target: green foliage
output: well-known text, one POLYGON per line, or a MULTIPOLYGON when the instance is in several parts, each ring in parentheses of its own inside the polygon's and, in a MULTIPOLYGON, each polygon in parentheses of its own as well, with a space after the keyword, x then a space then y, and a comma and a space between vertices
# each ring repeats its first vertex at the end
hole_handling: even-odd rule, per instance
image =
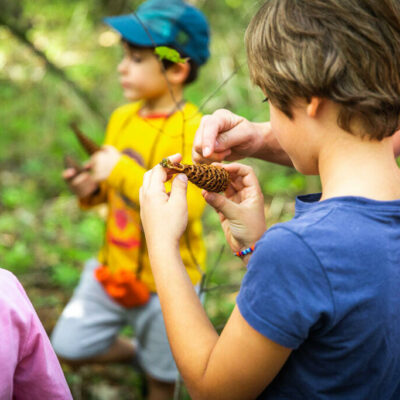
POLYGON ((164 46, 159 46, 155 48, 155 53, 160 59, 161 60, 166 60, 170 61, 174 63, 185 63, 187 60, 187 58, 182 58, 179 53, 179 52, 174 49, 164 46))
MULTIPOLYGON (((71 155, 82 164, 87 158, 69 127, 70 120, 76 120, 83 131, 98 143, 104 139, 105 123, 114 109, 124 103, 116 70, 122 53, 114 34, 102 23, 103 16, 129 12, 143 1, 136 0, 36 0, 16 0, 12 2, 3 2, 2 17, 26 29, 27 39, 66 75, 62 78, 52 72, 42 59, 5 27, 0 25, 0 121, 0 258, 2 266, 10 269, 22 280, 46 328, 50 331, 77 282, 84 262, 95 255, 102 244, 105 218, 97 212, 82 212, 61 178, 64 154, 71 155), (103 118, 98 117, 64 79, 73 81, 95 102, 103 118)), ((253 121, 266 121, 269 117, 268 107, 261 103, 263 95, 248 79, 243 39, 245 28, 261 1, 227 0, 197 2, 210 21, 212 32, 211 59, 200 71, 199 79, 188 87, 185 97, 201 107, 205 114, 219 108, 227 108, 253 121)), ((224 245, 224 236, 216 213, 208 207, 204 216, 205 238, 208 249, 208 270, 206 308, 215 326, 221 329, 233 307, 239 284, 245 271, 240 262, 224 245), (222 284, 224 288, 214 289, 222 284)), ((311 190, 318 190, 318 181, 301 176, 291 169, 260 162, 249 161, 256 171, 265 195, 268 225, 293 217, 293 196, 311 190)), ((67 379, 79 398, 98 398, 95 389, 99 382, 109 381, 120 389, 116 398, 142 398, 139 392, 140 378, 125 367, 120 370, 113 366, 103 372, 89 369, 78 372, 66 370, 67 379)), ((156 51, 160 58, 176 62, 185 62, 175 50, 160 46, 156 51)))
POLYGON ((27 246, 25 242, 19 241, 14 243, 13 247, 9 249, 5 247, 0 247, 0 256, 3 261, 4 265, 9 266, 9 269, 17 275, 26 272, 32 263, 32 258, 27 246))
POLYGON ((80 271, 70 265, 66 264, 59 264, 52 268, 51 278, 53 279, 54 283, 61 287, 73 289, 79 281, 80 271))

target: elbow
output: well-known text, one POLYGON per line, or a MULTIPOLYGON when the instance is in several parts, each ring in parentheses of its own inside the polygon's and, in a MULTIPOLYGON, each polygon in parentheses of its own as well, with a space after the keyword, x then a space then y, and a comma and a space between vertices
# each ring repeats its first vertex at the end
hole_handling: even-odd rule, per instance
POLYGON ((191 384, 186 383, 187 388, 191 399, 196 400, 244 400, 245 398, 241 396, 236 398, 229 389, 225 390, 219 387, 214 387, 216 386, 210 387, 209 385, 205 385, 204 382, 199 381, 191 384))
POLYGON ((224 400, 224 399, 216 395, 215 390, 214 391, 209 382, 207 382, 203 373, 203 376, 192 377, 192 379, 184 379, 185 383, 191 399, 196 400, 224 400))
POLYGON ((196 385, 197 387, 188 387, 188 389, 191 399, 196 400, 225 400, 219 396, 214 395, 209 391, 211 390, 206 390, 203 388, 201 388, 196 385))

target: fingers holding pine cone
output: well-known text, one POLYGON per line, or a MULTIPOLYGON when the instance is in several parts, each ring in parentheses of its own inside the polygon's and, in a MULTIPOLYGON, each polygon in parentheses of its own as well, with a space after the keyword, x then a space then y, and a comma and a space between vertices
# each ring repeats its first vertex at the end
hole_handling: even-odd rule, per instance
POLYGON ((163 159, 160 165, 178 173, 183 173, 187 176, 189 181, 190 181, 199 187, 210 192, 222 192, 227 189, 229 182, 229 173, 223 168, 218 166, 206 164, 190 165, 178 163, 173 163, 168 159, 163 159))

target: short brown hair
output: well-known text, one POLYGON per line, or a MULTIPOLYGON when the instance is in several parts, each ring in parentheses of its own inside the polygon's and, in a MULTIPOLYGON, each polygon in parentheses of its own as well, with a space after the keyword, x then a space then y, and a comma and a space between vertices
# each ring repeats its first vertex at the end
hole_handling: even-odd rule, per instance
MULTIPOLYGON (((190 68, 188 75, 183 83, 185 86, 188 85, 196 80, 198 76, 199 67, 193 60, 189 58, 188 61, 190 68)), ((153 51, 154 51, 154 47, 144 47, 133 44, 123 39, 122 42, 126 44, 130 50, 141 49, 149 49, 153 51)), ((174 63, 174 62, 164 59, 160 61, 162 62, 163 68, 166 70, 171 67, 174 63)), ((181 58, 186 58, 185 54, 181 53, 180 54, 181 58)), ((169 46, 169 47, 174 49, 178 51, 178 50, 171 46, 169 46)))
POLYGON ((341 106, 337 124, 343 129, 352 133, 352 123, 356 121, 361 124, 362 133, 379 140, 391 135, 399 128, 400 106, 400 2, 396 0, 267 0, 252 20, 246 32, 246 43, 251 79, 265 91, 273 104, 288 116, 292 118, 291 108, 296 97, 308 99, 314 96, 330 99, 341 106))

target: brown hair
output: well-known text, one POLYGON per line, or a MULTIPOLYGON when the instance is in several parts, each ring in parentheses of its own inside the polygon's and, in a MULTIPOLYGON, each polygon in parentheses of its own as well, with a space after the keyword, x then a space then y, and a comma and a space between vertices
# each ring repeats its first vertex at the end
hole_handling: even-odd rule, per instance
POLYGON ((253 82, 266 92, 272 104, 291 118, 291 107, 295 99, 304 98, 308 100, 314 95, 332 100, 341 106, 338 118, 338 125, 343 129, 352 133, 353 121, 361 124, 362 133, 379 140, 391 135, 399 128, 400 106, 400 2, 396 0, 267 0, 252 20, 246 32, 246 43, 250 73, 253 82))
MULTIPOLYGON (((198 77, 199 67, 193 60, 189 58, 188 61, 190 68, 188 75, 183 83, 185 86, 190 84, 194 82, 197 78, 198 77)), ((144 47, 133 44, 123 39, 122 42, 127 44, 130 50, 140 49, 144 49, 145 48, 154 51, 154 47, 144 47)), ((161 62, 165 70, 166 70, 171 67, 174 63, 174 62, 164 59, 161 62)), ((176 50, 177 50, 182 58, 186 58, 186 55, 181 52, 180 52, 172 46, 167 46, 176 50)))

